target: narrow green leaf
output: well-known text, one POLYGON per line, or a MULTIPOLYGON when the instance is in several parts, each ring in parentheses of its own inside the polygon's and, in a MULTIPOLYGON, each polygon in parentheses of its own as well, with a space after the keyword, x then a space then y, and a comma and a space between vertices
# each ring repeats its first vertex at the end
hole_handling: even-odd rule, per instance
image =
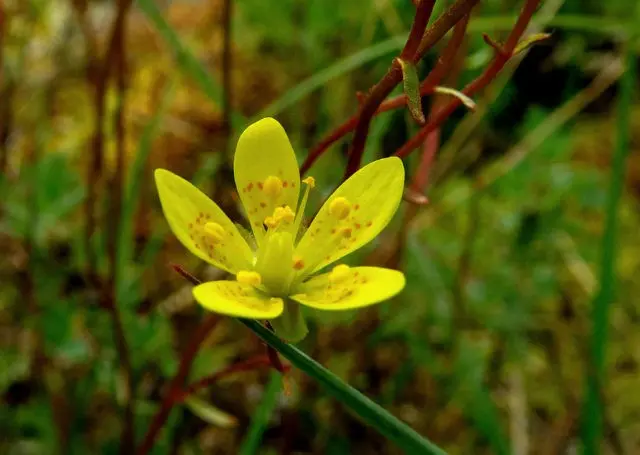
POLYGON ((513 52, 514 56, 526 50, 532 46, 537 44, 551 37, 551 33, 536 33, 527 37, 518 43, 513 52))
POLYGON ((441 86, 438 86, 433 89, 435 93, 443 94, 455 97, 459 99, 466 107, 472 111, 476 111, 476 103, 469 97, 463 93, 455 89, 441 86))
POLYGON ((399 64, 401 68, 403 76, 403 82, 404 92, 407 98, 409 111, 416 122, 422 125, 426 122, 422 108, 421 99, 419 90, 420 82, 415 65, 411 62, 397 58, 396 60, 399 64))
POLYGON ((205 401, 193 396, 189 396, 184 401, 185 406, 193 412, 197 416, 208 423, 223 428, 230 428, 236 426, 238 422, 236 418, 205 401))
POLYGON ((267 428, 269 419, 277 403, 277 399, 282 385, 282 377, 280 373, 273 371, 270 376, 270 380, 266 387, 261 401, 259 406, 254 413, 248 430, 239 452, 240 455, 252 455, 257 453, 261 443, 263 434, 267 428))
POLYGON ((294 346, 286 343, 280 339, 272 332, 255 320, 238 319, 264 341, 285 357, 296 367, 307 374, 316 381, 330 394, 350 409, 366 423, 394 442, 408 454, 417 455, 432 454, 443 455, 444 451, 426 439, 364 395, 341 380, 331 372, 305 354, 294 346))
MULTIPOLYGON (((183 43, 177 33, 166 20, 163 16, 156 0, 137 0, 136 4, 150 21, 167 44, 174 54, 177 64, 184 74, 192 79, 209 99, 217 105, 222 105, 222 89, 220 85, 209 73, 205 67, 183 43)), ((239 114, 233 111, 232 116, 232 122, 240 124, 244 122, 244 118, 239 114)))
MULTIPOLYGON (((605 361, 609 327, 609 309, 615 298, 616 284, 616 263, 618 220, 618 210, 625 182, 626 159, 630 149, 631 113, 635 85, 637 81, 637 70, 632 43, 628 42, 626 52, 626 68, 621 80, 618 96, 617 129, 616 147, 614 151, 608 200, 606 208, 604 233, 602 240, 602 255, 600 263, 600 285, 592 304, 592 318, 591 351, 587 382, 587 392, 583 410, 582 435, 585 454, 594 455, 602 452, 604 406, 602 400, 604 394, 602 389, 606 381, 605 361)), ((640 6, 637 6, 637 16, 640 17, 640 6)))
MULTIPOLYGON (((153 141, 159 132, 161 122, 168 109, 175 92, 175 84, 171 81, 163 94, 157 110, 146 125, 141 135, 137 151, 130 168, 123 197, 121 218, 119 231, 118 262, 117 269, 119 278, 125 273, 126 264, 130 262, 133 252, 133 220, 140 196, 144 168, 151 150, 153 141)), ((122 287, 122 280, 118 278, 118 288, 122 287)), ((119 288, 118 295, 123 290, 119 288)))
POLYGON ((250 123, 260 118, 270 116, 276 116, 314 91, 325 85, 330 81, 369 62, 384 56, 402 47, 406 39, 405 37, 397 36, 371 46, 355 53, 339 61, 327 68, 309 77, 287 91, 279 98, 273 102, 249 122, 250 123))

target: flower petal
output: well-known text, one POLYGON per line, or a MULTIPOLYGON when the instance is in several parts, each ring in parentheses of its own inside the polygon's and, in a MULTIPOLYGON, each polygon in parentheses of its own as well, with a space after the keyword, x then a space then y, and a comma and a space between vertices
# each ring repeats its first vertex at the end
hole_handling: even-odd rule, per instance
POLYGON ((294 211, 298 202, 300 182, 300 176, 296 157, 285 131, 281 125, 273 118, 265 118, 247 127, 238 140, 234 161, 234 173, 237 190, 258 243, 262 240, 264 233, 263 223, 265 218, 272 215, 276 207, 288 205, 294 211), (269 178, 269 185, 265 185, 269 178))
POLYGON ((155 174, 155 179, 164 214, 172 231, 182 244, 194 254, 205 261, 221 269, 234 273, 239 270, 252 268, 253 253, 235 225, 217 205, 203 193, 190 183, 182 178, 164 169, 156 169, 155 174), (211 227, 215 228, 211 235, 211 227))
POLYGON ((255 319, 270 319, 278 317, 283 311, 284 305, 282 298, 270 297, 265 295, 256 290, 253 286, 235 281, 214 281, 201 284, 193 288, 193 294, 196 300, 205 308, 211 311, 236 317, 255 319))
POLYGON ((304 265, 300 268, 299 276, 308 275, 341 258, 372 240, 390 221, 397 209, 402 196, 404 184, 404 168, 401 160, 395 156, 372 162, 358 171, 340 186, 329 198, 322 207, 305 233, 297 247, 294 256, 299 257, 304 265))
POLYGON ((304 305, 323 310, 345 310, 363 307, 386 300, 400 292, 405 284, 405 278, 402 272, 390 269, 374 267, 355 267, 350 269, 348 274, 342 276, 337 280, 332 277, 332 272, 319 275, 298 286, 291 298, 304 305))

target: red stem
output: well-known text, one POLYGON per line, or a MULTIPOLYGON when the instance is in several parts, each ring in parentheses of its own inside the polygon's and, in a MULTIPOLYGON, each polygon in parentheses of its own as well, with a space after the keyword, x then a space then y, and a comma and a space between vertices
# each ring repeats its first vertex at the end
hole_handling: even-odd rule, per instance
MULTIPOLYGON (((438 84, 441 79, 449 70, 453 60, 452 51, 458 48, 464 36, 465 29, 469 19, 469 14, 466 14, 455 26, 453 35, 447 44, 434 68, 430 72, 420 86, 420 92, 421 96, 429 95, 433 92, 433 88, 438 84), (461 22, 464 26, 460 26, 461 22)), ((355 129, 359 118, 359 113, 351 117, 332 131, 313 148, 307 156, 301 167, 301 173, 305 175, 315 162, 330 146, 355 129)), ((379 105, 373 116, 405 106, 407 103, 407 97, 403 94, 386 101, 379 105)))
POLYGON ((416 7, 416 14, 406 42, 400 55, 400 59, 405 60, 413 60, 422 39, 423 34, 433 10, 435 4, 435 0, 419 0, 418 4, 416 7))
MULTIPOLYGON (((347 178, 359 169, 371 120, 384 100, 402 80, 402 73, 399 62, 395 59, 385 75, 370 91, 360 110, 355 126, 355 130, 344 178, 347 178)), ((418 51, 410 58, 411 62, 415 63, 458 22, 467 14, 479 0, 458 0, 437 19, 422 35, 418 51)), ((431 2, 421 1, 414 20, 414 24, 411 29, 412 34, 405 45, 401 55, 408 54, 407 47, 415 47, 416 36, 420 31, 415 22, 423 23, 425 16, 427 21, 431 13, 433 6, 431 2)))
POLYGON ((184 390, 173 397, 174 402, 183 402, 188 396, 193 394, 204 388, 210 387, 219 381, 225 378, 238 373, 254 370, 263 366, 271 366, 271 361, 267 355, 259 355, 241 362, 236 363, 214 374, 204 377, 190 385, 184 390))
MULTIPOLYGON (((503 48, 503 52, 496 52, 492 62, 481 75, 466 86, 461 92, 468 96, 471 96, 485 87, 492 82, 512 56, 515 48, 520 38, 524 32, 534 13, 540 1, 541 0, 527 0, 503 48)), ((429 122, 419 130, 420 131, 395 152, 395 156, 403 158, 407 156, 416 148, 420 146, 428 134, 441 125, 462 102, 457 98, 453 98, 447 105, 437 112, 429 122)))
POLYGON ((146 455, 152 448, 155 442, 175 403, 174 398, 180 393, 189 374, 191 367, 202 344, 217 324, 219 320, 215 315, 208 315, 196 330, 183 354, 176 374, 171 381, 165 393, 160 407, 153 418, 150 424, 142 442, 136 451, 137 455, 146 455))
MULTIPOLYGON (((469 21, 470 15, 466 15, 454 28, 453 35, 442 54, 441 60, 442 64, 435 68, 426 78, 422 85, 426 87, 438 85, 443 77, 450 73, 455 61, 464 38, 469 21)), ((423 152, 412 183, 412 187, 418 194, 423 194, 428 183, 430 171, 436 154, 440 144, 440 129, 436 127, 426 138, 423 144, 423 152)), ((431 119, 443 103, 442 97, 436 97, 432 104, 428 119, 431 119)), ((450 84, 455 78, 449 80, 450 84)))

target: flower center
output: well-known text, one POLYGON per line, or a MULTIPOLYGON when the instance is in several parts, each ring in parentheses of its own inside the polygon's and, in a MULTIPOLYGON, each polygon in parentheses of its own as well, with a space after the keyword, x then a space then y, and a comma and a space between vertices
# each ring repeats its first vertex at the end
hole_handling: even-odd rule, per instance
MULTIPOLYGON (((294 245, 297 239, 310 189, 316 185, 313 177, 307 177, 302 181, 307 185, 296 213, 287 205, 276 207, 271 215, 266 217, 263 221, 266 231, 257 252, 253 271, 242 270, 236 274, 236 281, 251 285, 266 292, 270 295, 283 297, 288 295, 293 280, 296 276, 296 272, 302 269, 304 265, 302 258, 293 258, 294 245)), ((277 198, 282 190, 282 182, 278 177, 270 176, 264 181, 263 187, 266 194, 270 197, 277 198)), ((221 235, 216 226, 211 226, 208 230, 209 235, 214 239, 221 235)))

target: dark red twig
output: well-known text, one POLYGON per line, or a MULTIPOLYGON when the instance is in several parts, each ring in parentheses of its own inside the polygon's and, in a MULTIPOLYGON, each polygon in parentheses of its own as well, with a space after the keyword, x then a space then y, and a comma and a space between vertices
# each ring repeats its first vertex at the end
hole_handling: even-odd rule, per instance
POLYGON ((191 367, 202 344, 218 323, 219 319, 214 315, 208 315, 196 330, 183 354, 182 354, 177 372, 169 384, 165 393, 160 407, 154 416, 142 441, 136 451, 136 455, 146 455, 152 448, 175 403, 174 397, 180 395, 190 371, 191 367))
MULTIPOLYGON (((450 39, 433 69, 429 73, 420 86, 420 95, 423 96, 431 94, 434 88, 445 74, 449 71, 455 52, 452 52, 459 47, 464 35, 464 31, 468 22, 469 15, 467 14, 456 24, 452 38, 450 39), (465 22, 463 27, 457 26, 461 22, 465 22)), ((330 146, 355 129, 359 118, 359 113, 351 117, 332 131, 324 138, 310 151, 301 167, 301 173, 305 174, 315 162, 330 146)), ((407 97, 403 94, 385 101, 378 107, 374 115, 378 115, 385 112, 405 106, 407 103, 407 97)))
POLYGON ((118 244, 120 228, 122 198, 124 178, 124 166, 126 141, 124 112, 126 108, 126 55, 125 36, 126 18, 131 2, 127 0, 121 0, 113 29, 113 59, 115 70, 116 87, 118 92, 118 103, 114 116, 114 121, 116 140, 116 164, 111 184, 112 191, 109 217, 107 221, 110 225, 107 238, 110 273, 106 293, 108 301, 108 309, 111 314, 114 326, 114 337, 123 373, 125 377, 125 403, 120 450, 121 455, 130 454, 135 446, 135 432, 134 425, 135 417, 134 376, 130 356, 129 348, 116 300, 118 275, 118 244))
MULTIPOLYGON (((481 75, 466 86, 461 92, 468 96, 472 96, 493 81, 513 55, 513 52, 526 29, 540 1, 541 0, 526 0, 525 4, 518 18, 503 47, 501 52, 496 52, 492 62, 481 75)), ((454 98, 448 104, 436 113, 433 117, 419 132, 400 148, 396 151, 395 155, 402 158, 406 157, 416 148, 420 146, 429 133, 441 125, 461 103, 460 99, 454 98)))
POLYGON ((419 47, 424 33, 435 4, 435 0, 419 0, 416 6, 416 14, 406 42, 400 54, 399 58, 403 60, 409 60, 413 59, 419 47))
POLYGON ((232 54, 231 50, 233 2, 232 0, 224 0, 222 7, 222 23, 223 35, 222 58, 222 84, 223 88, 222 103, 222 111, 224 134, 224 150, 228 153, 230 149, 229 145, 232 127, 231 122, 231 113, 233 96, 232 75, 232 54))
MULTIPOLYGON (((205 377, 197 381, 190 385, 174 397, 174 402, 180 402, 200 390, 211 386, 223 379, 238 373, 250 371, 257 369, 264 366, 271 366, 271 361, 267 355, 259 355, 241 362, 236 363, 214 374, 205 377)), ((291 368, 286 366, 285 371, 291 368)))
MULTIPOLYGON (((468 25, 470 15, 466 15, 454 28, 452 37, 442 54, 441 60, 443 64, 436 66, 423 82, 424 87, 439 85, 441 79, 449 74, 454 65, 468 25)), ((411 185, 416 194, 423 194, 426 188, 428 182, 430 171, 440 144, 440 129, 436 128, 426 137, 423 146, 423 152, 419 163, 417 167, 414 179, 411 185)), ((443 97, 436 96, 433 102, 428 119, 430 120, 443 103, 443 97)), ((457 77, 449 75, 449 83, 453 85, 453 81, 457 77)), ((457 73, 460 65, 457 65, 455 73, 457 73)))
MULTIPOLYGON (((370 91, 366 99, 362 105, 358 116, 345 174, 345 179, 354 173, 359 168, 369 130, 371 120, 385 99, 402 80, 402 72, 398 61, 394 59, 393 63, 383 78, 370 91)), ((479 0, 458 0, 437 19, 422 35, 418 51, 413 55, 407 58, 414 64, 464 16, 469 13, 479 0)), ((416 22, 422 23, 426 14, 426 22, 431 14, 434 1, 420 1, 411 31, 414 35, 409 37, 400 55, 408 54, 407 50, 408 46, 415 47, 416 36, 419 32, 416 22)))

